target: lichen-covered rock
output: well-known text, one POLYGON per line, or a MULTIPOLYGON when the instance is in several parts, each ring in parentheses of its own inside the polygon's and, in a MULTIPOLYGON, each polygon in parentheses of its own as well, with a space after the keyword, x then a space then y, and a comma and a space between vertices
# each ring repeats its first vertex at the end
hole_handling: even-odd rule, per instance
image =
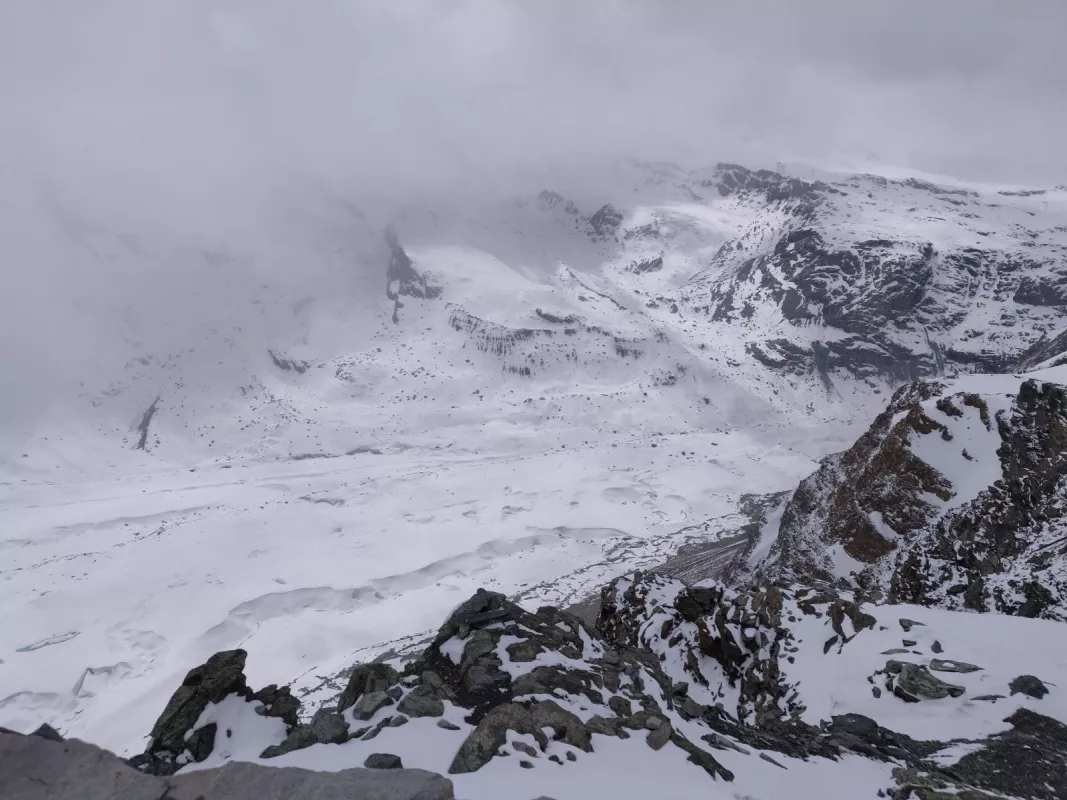
POLYGON ((965 691, 964 687, 948 683, 934 676, 926 666, 893 660, 889 660, 886 664, 887 686, 896 696, 908 702, 917 702, 921 699, 939 699, 962 696, 965 691))

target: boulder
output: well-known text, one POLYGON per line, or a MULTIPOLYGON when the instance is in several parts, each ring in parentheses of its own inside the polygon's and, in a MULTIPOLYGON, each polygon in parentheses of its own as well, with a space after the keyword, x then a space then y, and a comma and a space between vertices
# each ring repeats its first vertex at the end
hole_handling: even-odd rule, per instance
POLYGON ((668 722, 663 722, 649 732, 646 738, 646 743, 654 750, 660 750, 671 738, 673 731, 671 724, 668 722))
POLYGON ((371 769, 387 770, 402 769, 402 761, 400 757, 394 754, 374 753, 367 757, 364 763, 364 767, 371 769))
POLYGON ((412 689, 399 703, 398 710, 410 717, 441 717, 444 712, 444 702, 438 697, 435 689, 427 684, 420 684, 412 689))
POLYGON ((84 800, 159 800, 166 791, 166 786, 160 778, 143 773, 131 768, 117 756, 93 745, 74 739, 57 741, 49 737, 0 732, 0 796, 6 800, 64 800, 69 797, 84 800))
POLYGON ((387 695, 385 691, 373 691, 362 695, 360 697, 353 706, 353 715, 355 719, 363 721, 371 719, 377 711, 386 706, 391 705, 395 702, 387 695))
POLYGON ((929 669, 924 666, 906 662, 891 660, 886 664, 886 670, 893 678, 891 687, 895 695, 909 702, 917 702, 920 698, 933 699, 941 699, 947 697, 959 697, 965 692, 965 688, 942 681, 930 673, 929 669))
POLYGON ((1035 699, 1042 699, 1049 691, 1043 682, 1033 675, 1021 675, 1011 680, 1009 684, 1010 692, 1012 695, 1020 693, 1035 699))
POLYGON ((338 703, 337 710, 341 712, 354 705, 365 694, 377 692, 385 693, 390 687, 399 682, 400 674, 391 666, 384 663, 370 663, 356 666, 350 676, 347 686, 340 696, 338 703))
POLYGON ((358 798, 362 800, 455 800, 452 782, 437 773, 410 769, 348 769, 337 772, 317 772, 289 767, 274 768, 245 763, 231 763, 221 768, 180 775, 171 779, 167 800, 305 800, 331 800, 335 798, 358 798))
POLYGON ((449 774, 458 774, 475 772, 487 763, 506 742, 506 733, 510 730, 520 734, 532 735, 543 751, 547 746, 548 742, 547 738, 527 708, 512 702, 493 707, 480 721, 458 750, 449 769, 449 774))
POLYGON ((202 761, 211 753, 214 740, 214 727, 208 726, 189 743, 186 737, 209 704, 221 702, 225 697, 234 694, 246 699, 253 699, 253 693, 248 689, 243 671, 247 654, 243 649, 215 653, 203 664, 189 671, 181 685, 174 693, 150 732, 150 741, 145 753, 132 759, 130 763, 144 772, 157 775, 171 775, 181 766, 175 762, 188 748, 196 761, 202 761))

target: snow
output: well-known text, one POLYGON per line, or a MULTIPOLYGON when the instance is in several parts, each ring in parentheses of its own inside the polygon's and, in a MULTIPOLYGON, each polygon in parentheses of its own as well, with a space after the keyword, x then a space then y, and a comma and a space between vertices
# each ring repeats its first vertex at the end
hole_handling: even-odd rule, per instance
MULTIPOLYGON (((142 750, 145 734, 187 671, 221 648, 245 647, 250 685, 289 684, 312 705, 329 697, 320 678, 432 635, 451 608, 482 586, 515 595, 528 606, 574 603, 626 569, 654 566, 680 546, 731 532, 741 494, 787 491, 816 468, 818 458, 847 446, 888 398, 889 384, 836 377, 830 394, 818 376, 774 373, 754 361, 746 346, 784 336, 800 342, 840 340, 846 334, 819 324, 789 327, 775 304, 760 303, 744 323, 715 322, 700 310, 710 287, 747 259, 769 251, 795 221, 789 211, 710 191, 697 198, 663 180, 625 207, 620 241, 594 243, 562 207, 414 210, 401 223, 401 243, 441 297, 386 300, 378 230, 347 219, 284 251, 240 242, 174 242, 94 223, 73 248, 101 254, 109 276, 130 279, 147 262, 190 277, 236 308, 255 307, 254 325, 207 330, 167 308, 129 309, 115 300, 77 312, 116 320, 116 348, 65 376, 75 388, 0 454, 0 725, 27 731, 43 722, 126 755, 142 750), (264 284, 252 278, 258 258, 291 275, 290 261, 308 265, 301 278, 264 284), (183 347, 162 350, 153 323, 182 330, 183 347), (136 449, 135 425, 158 396, 144 450, 136 449), (738 242, 735 260, 709 266, 721 244, 738 242), (629 264, 659 255, 663 269, 637 275, 629 264), (307 363, 307 370, 283 369, 272 355, 307 363), (626 237, 624 230, 648 225, 650 233, 626 237)), ((1010 710, 1025 704, 1064 720, 1065 708, 1057 689, 1040 704, 1017 695, 991 705, 970 698, 1003 690, 1012 674, 1067 675, 1067 658, 1054 624, 904 607, 872 610, 889 632, 863 631, 840 652, 822 653, 825 620, 802 622, 816 647, 802 647, 788 677, 802 682, 811 722, 848 709, 918 737, 968 735, 1001 729, 1010 710), (901 637, 890 615, 927 621, 911 632, 923 652, 935 634, 951 657, 983 665, 983 672, 943 677, 968 688, 963 698, 908 706, 889 695, 875 700, 866 681, 901 637)), ((787 762, 787 771, 732 751, 720 757, 744 779, 718 785, 673 750, 652 753, 642 741, 596 738, 597 757, 522 771, 531 798, 604 796, 796 798, 797 786, 834 787, 840 797, 863 798, 888 781, 888 766, 864 760, 787 762)), ((833 175, 847 191, 819 213, 827 243, 846 245, 890 231, 907 244, 931 241, 940 249, 999 246, 1014 254, 1050 255, 1063 244, 1064 192, 1032 198, 998 196, 999 187, 974 187, 967 217, 927 191, 893 183, 870 204, 866 177, 833 175), (1020 240, 1023 223, 1040 236, 1034 250, 1020 240)), ((360 765, 368 752, 398 752, 408 765, 444 769, 468 728, 450 707, 454 734, 417 719, 365 743, 313 747, 269 762, 328 768, 360 765)), ((916 437, 916 454, 954 480, 953 506, 965 503, 994 474, 996 441, 971 407, 950 419, 931 405, 926 411, 951 429, 955 438, 916 437)), ((964 319, 940 343, 975 352, 991 342, 1006 351, 1062 324, 1059 309, 1028 307, 1013 325, 1000 325, 1004 302, 952 297, 935 272, 937 296, 964 319)), ((224 702, 202 718, 239 731, 240 747, 223 747, 212 758, 252 758, 279 729, 250 706, 224 702)), ((506 796, 518 758, 495 759, 478 777, 458 776, 458 797, 506 796)), ((951 391, 980 393, 996 412, 1018 388, 1017 376, 960 377, 951 391)), ((751 561, 770 553, 781 507, 772 510, 751 561)), ((1033 372, 1033 378, 1067 383, 1067 366, 1033 372)), ((833 559, 839 575, 858 567, 843 551, 833 559)), ((464 643, 452 639, 442 650, 458 662, 464 643)))
POLYGON ((856 713, 871 717, 883 726, 918 739, 950 740, 956 738, 977 739, 1011 728, 1004 720, 1016 709, 1024 707, 1067 723, 1067 691, 1054 687, 1040 702, 1021 694, 1011 695, 1007 684, 1020 674, 1032 674, 1055 685, 1067 674, 1067 637, 1061 636, 1061 622, 952 611, 908 605, 878 606, 866 604, 861 608, 879 621, 873 630, 865 629, 840 649, 833 647, 824 655, 821 644, 833 635, 828 619, 800 615, 798 624, 790 625, 800 643, 794 664, 781 665, 789 683, 799 679, 801 696, 808 707, 803 718, 813 725, 842 713, 856 713), (941 680, 966 688, 962 697, 906 703, 884 689, 884 676, 873 673, 884 668, 888 658, 928 665, 932 657, 968 662, 983 668, 975 673, 933 672, 941 680), (883 651, 902 647, 904 638, 917 643, 906 648, 916 654, 883 655, 883 651), (903 618, 922 623, 905 633, 897 621, 903 618), (997 702, 974 700, 979 695, 1003 695, 997 702), (939 640, 944 652, 935 655, 930 646, 939 640), (873 697, 872 686, 882 689, 881 697, 873 697), (873 685, 866 680, 874 675, 873 685))

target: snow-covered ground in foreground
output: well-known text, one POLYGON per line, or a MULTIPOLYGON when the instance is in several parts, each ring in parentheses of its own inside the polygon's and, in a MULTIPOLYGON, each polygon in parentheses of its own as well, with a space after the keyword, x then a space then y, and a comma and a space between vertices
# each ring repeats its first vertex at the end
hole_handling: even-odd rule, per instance
POLYGON ((786 489, 815 466, 805 441, 770 445, 743 433, 693 433, 688 435, 619 437, 617 441, 489 455, 425 449, 268 463, 239 463, 136 473, 92 480, 7 483, 0 488, 0 725, 25 729, 47 720, 65 732, 126 753, 136 752, 166 700, 189 668, 219 650, 241 646, 249 651, 248 675, 253 684, 294 682, 298 691, 384 649, 389 641, 437 628, 450 608, 481 586, 557 605, 577 600, 628 567, 652 565, 679 545, 736 524, 736 501, 741 493, 786 489))
MULTIPOLYGON (((931 759, 947 767, 977 747, 974 742, 1011 727, 1003 720, 1022 707, 1067 722, 1067 695, 1060 691, 1055 679, 1067 672, 1067 645, 1057 622, 955 612, 908 605, 884 606, 862 605, 877 621, 841 646, 823 647, 833 629, 828 615, 804 614, 788 599, 786 604, 797 649, 794 662, 780 661, 786 679, 808 706, 803 718, 814 726, 837 714, 860 713, 912 738, 947 742, 931 759), (882 685, 887 659, 926 665, 934 656, 974 666, 969 673, 936 672, 938 678, 964 688, 962 696, 908 703, 887 690, 871 691, 882 685), (1008 683, 1022 672, 1045 678, 1051 692, 1041 700, 1009 692, 1008 683), (899 620, 911 621, 906 632, 899 620)), ((837 762, 816 755, 805 760, 776 752, 764 753, 748 745, 714 750, 714 758, 736 776, 732 782, 712 779, 674 746, 653 752, 639 731, 626 740, 593 733, 591 753, 552 739, 541 752, 532 736, 508 732, 509 755, 495 757, 474 773, 452 775, 457 797, 490 800, 501 797, 552 797, 558 800, 586 800, 590 797, 773 800, 874 798, 891 785, 893 764, 846 754, 837 762), (522 757, 514 742, 530 746, 528 768, 520 767, 522 757)), ((373 739, 317 745, 264 760, 258 754, 286 736, 282 721, 255 713, 257 704, 232 695, 202 713, 197 726, 214 722, 233 734, 219 740, 207 760, 184 767, 184 771, 207 769, 235 760, 336 771, 360 765, 374 752, 399 755, 405 766, 447 773, 454 756, 474 727, 463 720, 468 711, 446 702, 444 717, 456 730, 441 730, 435 717, 410 718, 401 727, 383 727, 373 739)), ((664 580, 669 589, 659 594, 643 628, 654 652, 664 652, 663 668, 673 681, 688 678, 677 652, 655 635, 667 613, 658 603, 667 602, 682 584, 664 580)), ((546 663, 582 668, 582 663, 545 651, 532 662, 511 660, 503 643, 497 649, 504 670, 516 677, 546 663)), ((554 700, 584 721, 605 710, 584 696, 556 692, 554 700)), ((675 729, 696 743, 710 730, 698 718, 688 719, 671 709, 662 712, 675 729)), ((350 729, 370 727, 395 715, 396 707, 385 706, 368 719, 357 721, 346 713, 350 729)), ((706 688, 690 682, 689 694, 706 700, 702 693, 716 690, 715 681, 706 688)), ((598 658, 603 652, 591 642, 585 658, 598 658)))

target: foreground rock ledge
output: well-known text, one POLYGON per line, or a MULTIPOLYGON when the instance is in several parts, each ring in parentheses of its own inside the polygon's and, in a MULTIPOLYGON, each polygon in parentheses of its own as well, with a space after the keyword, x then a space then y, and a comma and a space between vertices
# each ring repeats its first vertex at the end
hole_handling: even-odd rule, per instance
POLYGON ((40 735, 24 735, 0 730, 0 796, 5 800, 203 800, 325 800, 329 798, 359 798, 363 800, 455 800, 451 781, 440 775, 422 770, 402 769, 387 770, 348 769, 337 772, 317 772, 294 768, 274 768, 245 763, 230 763, 223 767, 162 778, 138 772, 112 753, 79 740, 57 740, 40 735))

